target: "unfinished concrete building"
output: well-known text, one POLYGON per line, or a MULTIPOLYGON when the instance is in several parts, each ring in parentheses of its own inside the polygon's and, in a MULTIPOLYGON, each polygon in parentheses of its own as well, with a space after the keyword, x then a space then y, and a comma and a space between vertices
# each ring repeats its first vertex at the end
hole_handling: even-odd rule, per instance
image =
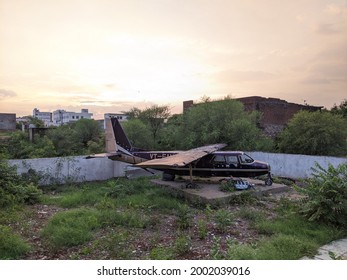
MULTIPOLYGON (((236 100, 242 102, 246 111, 258 111, 261 113, 262 117, 260 121, 260 127, 267 136, 274 137, 283 130, 289 121, 295 114, 301 110, 314 111, 320 110, 324 107, 320 106, 314 106, 291 103, 281 99, 277 98, 267 98, 259 96, 250 96, 252 97, 237 98, 236 100)), ((183 104, 184 111, 188 109, 194 105, 192 100, 184 101, 183 104)))

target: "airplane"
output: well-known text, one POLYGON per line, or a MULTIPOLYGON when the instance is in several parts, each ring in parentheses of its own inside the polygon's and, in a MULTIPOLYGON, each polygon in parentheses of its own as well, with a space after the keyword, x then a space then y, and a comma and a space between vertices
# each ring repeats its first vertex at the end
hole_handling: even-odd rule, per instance
POLYGON ((221 151, 227 144, 216 144, 204 146, 184 151, 148 151, 133 147, 123 129, 117 118, 106 119, 106 153, 87 157, 87 158, 100 157, 107 157, 112 160, 122 161, 147 170, 151 169, 163 171, 162 179, 168 181, 173 181, 176 175, 189 176, 192 182, 192 176, 209 177, 243 177, 252 178, 264 175, 268 175, 264 185, 271 186, 273 181, 270 173, 271 169, 268 163, 255 160, 242 151, 221 151))

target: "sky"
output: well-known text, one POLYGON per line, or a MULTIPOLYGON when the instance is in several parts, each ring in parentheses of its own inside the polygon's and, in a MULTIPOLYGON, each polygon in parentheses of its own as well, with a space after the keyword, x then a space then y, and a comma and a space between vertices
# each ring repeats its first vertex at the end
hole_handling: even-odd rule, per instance
POLYGON ((234 98, 250 96, 274 97, 301 104, 330 107, 347 99, 347 0, 140 0, 0 0, 0 113, 15 113, 19 116, 30 115, 34 108, 51 112, 58 109, 78 112, 83 108, 89 109, 96 119, 103 118, 103 113, 118 113, 136 107, 143 109, 155 104, 170 106, 172 113, 182 113, 182 102, 189 99, 198 102, 204 97, 219 99, 229 95, 234 98))

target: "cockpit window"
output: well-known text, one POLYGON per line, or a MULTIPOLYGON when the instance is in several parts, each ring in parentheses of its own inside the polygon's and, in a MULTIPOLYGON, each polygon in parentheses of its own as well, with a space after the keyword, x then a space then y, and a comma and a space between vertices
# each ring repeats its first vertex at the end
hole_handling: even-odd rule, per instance
POLYGON ((213 162, 216 163, 225 163, 225 159, 224 155, 217 155, 213 158, 213 162))
POLYGON ((255 161, 249 156, 245 154, 239 156, 241 163, 251 163, 255 161))
POLYGON ((238 162, 238 157, 235 155, 229 155, 227 156, 226 157, 226 162, 229 164, 236 164, 237 166, 238 162))

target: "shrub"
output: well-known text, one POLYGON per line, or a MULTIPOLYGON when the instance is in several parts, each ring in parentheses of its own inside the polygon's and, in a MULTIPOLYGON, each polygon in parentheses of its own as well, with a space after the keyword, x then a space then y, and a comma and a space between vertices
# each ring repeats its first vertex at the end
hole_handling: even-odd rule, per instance
POLYGON ((228 226, 229 226, 233 223, 233 219, 232 215, 229 211, 222 209, 221 209, 216 212, 215 219, 217 226, 217 227, 221 232, 225 232, 228 226))
POLYGON ((177 224, 179 229, 186 229, 190 227, 191 223, 192 216, 191 209, 185 204, 180 207, 179 206, 178 213, 177 224))
POLYGON ((6 161, 0 161, 0 208, 11 206, 22 203, 33 204, 40 201, 42 192, 37 186, 32 183, 32 182, 28 184, 19 177, 16 172, 16 168, 8 165, 6 161))
POLYGON ((0 225, 0 259, 18 259, 30 250, 30 246, 17 235, 13 233, 11 229, 9 227, 0 225))
POLYGON ((197 227, 198 233, 199 238, 203 240, 204 239, 205 239, 208 233, 208 231, 207 222, 205 220, 201 219, 199 219, 197 223, 197 227))
POLYGON ((347 227, 347 163, 342 164, 335 168, 330 164, 327 169, 325 169, 317 163, 313 169, 312 178, 306 180, 306 186, 303 188, 296 187, 296 189, 306 197, 303 201, 301 208, 301 213, 311 221, 318 221, 343 227, 347 227))
POLYGON ((178 256, 184 255, 184 254, 188 253, 191 249, 191 240, 190 236, 184 234, 180 234, 178 238, 176 239, 175 244, 175 250, 174 250, 178 256))

